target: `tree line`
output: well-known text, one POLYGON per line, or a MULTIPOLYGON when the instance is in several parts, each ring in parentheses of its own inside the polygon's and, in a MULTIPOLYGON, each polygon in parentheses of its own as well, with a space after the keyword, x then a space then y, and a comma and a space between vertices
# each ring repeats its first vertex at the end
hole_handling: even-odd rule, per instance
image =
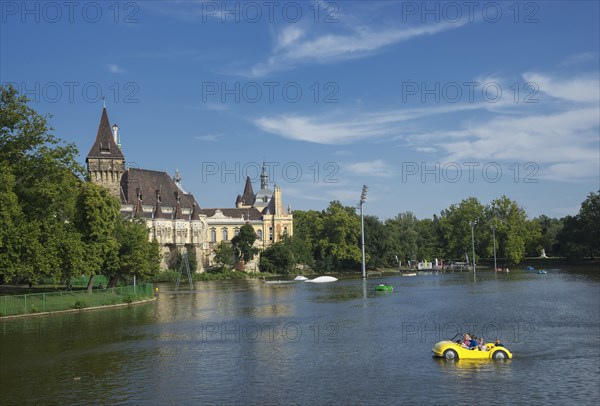
POLYGON ((68 283, 73 276, 90 275, 88 289, 92 288, 94 275, 103 274, 109 278, 109 286, 113 286, 121 280, 136 276, 142 278, 148 277, 157 271, 160 263, 158 243, 148 241, 148 231, 143 220, 126 220, 120 214, 120 201, 110 195, 107 189, 86 181, 84 168, 77 161, 78 152, 74 144, 66 144, 52 134, 48 122, 49 117, 41 115, 27 105, 27 97, 19 96, 13 87, 0 87, 0 279, 7 281, 23 281, 36 282, 43 278, 51 278, 54 284, 68 283))
MULTIPOLYGON (((418 219, 412 212, 404 212, 384 221, 375 216, 364 216, 366 263, 368 268, 393 267, 413 261, 429 260, 462 261, 472 256, 472 239, 474 239, 476 263, 481 258, 493 258, 494 243, 499 265, 516 265, 527 256, 538 257, 544 252, 548 256, 557 256, 573 260, 585 257, 593 258, 600 253, 600 191, 590 193, 582 203, 579 214, 558 219, 542 215, 529 220, 524 209, 516 202, 503 195, 484 206, 476 197, 470 197, 443 210, 432 218, 418 219)), ((361 266, 360 233, 360 218, 354 207, 344 206, 335 200, 323 211, 294 211, 294 235, 267 248, 262 254, 260 262, 261 270, 278 270, 291 273, 298 264, 306 264, 321 272, 332 271, 357 270, 361 266)))
MULTIPOLYGON (((161 260, 157 241, 148 242, 148 231, 144 219, 125 219, 120 214, 120 201, 110 195, 107 189, 86 181, 85 168, 76 161, 77 150, 74 144, 66 144, 52 134, 46 118, 27 106, 28 100, 11 87, 0 87, 0 280, 9 281, 17 280, 34 282, 49 277, 57 284, 82 275, 89 275, 88 289, 92 287, 94 275, 102 274, 108 277, 110 286, 134 276, 149 279, 158 271, 161 260)), ((600 192, 591 192, 582 203, 578 214, 557 219, 543 215, 530 220, 517 202, 502 196, 485 205, 474 196, 452 205, 431 218, 419 219, 411 212, 404 212, 384 221, 369 215, 364 218, 367 267, 392 267, 410 260, 464 260, 466 254, 471 255, 471 232, 474 234, 476 259, 492 257, 495 238, 497 255, 503 265, 517 264, 526 256, 539 256, 543 249, 547 255, 572 259, 597 256, 600 249, 600 192)), ((253 246, 256 236, 251 226, 243 226, 231 243, 216 246, 214 262, 222 269, 230 268, 240 261, 248 262, 258 254, 260 271, 276 273, 295 272, 299 265, 311 267, 320 272, 327 272, 359 269, 361 263, 360 218, 355 209, 333 200, 325 210, 294 211, 294 233, 260 252, 253 246)))

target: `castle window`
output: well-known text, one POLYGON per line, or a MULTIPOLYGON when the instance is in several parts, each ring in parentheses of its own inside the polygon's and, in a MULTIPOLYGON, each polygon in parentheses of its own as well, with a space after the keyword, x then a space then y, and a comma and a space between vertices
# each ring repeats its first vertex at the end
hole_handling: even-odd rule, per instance
POLYGON ((258 230, 256 233, 257 236, 257 240, 262 241, 263 237, 263 235, 262 230, 258 230))
POLYGON ((272 241, 273 239, 273 227, 269 227, 269 240, 272 241))
POLYGON ((284 235, 288 235, 288 228, 286 225, 284 228, 284 233, 283 231, 284 235))
POLYGON ((237 236, 239 234, 240 230, 238 227, 235 227, 234 230, 234 235, 237 236))
POLYGON ((222 231, 222 241, 227 241, 229 240, 228 236, 228 232, 227 228, 223 228, 222 231))
POLYGON ((216 242, 216 230, 215 228, 211 228, 210 231, 210 242, 216 242))

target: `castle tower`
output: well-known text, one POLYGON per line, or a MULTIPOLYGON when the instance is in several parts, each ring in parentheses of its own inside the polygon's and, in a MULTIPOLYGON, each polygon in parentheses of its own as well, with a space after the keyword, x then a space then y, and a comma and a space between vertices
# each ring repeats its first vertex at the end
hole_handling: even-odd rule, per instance
POLYGON ((117 134, 118 128, 115 123, 113 134, 108 118, 106 108, 104 107, 95 141, 86 158, 87 169, 91 182, 106 187, 114 197, 120 198, 120 181, 125 169, 125 158, 121 150, 117 144, 117 134))
POLYGON ((255 197, 254 205, 258 210, 262 210, 269 205, 272 195, 273 197, 273 193, 268 187, 268 178, 266 164, 263 162, 262 172, 260 176, 261 189, 257 193, 255 197))

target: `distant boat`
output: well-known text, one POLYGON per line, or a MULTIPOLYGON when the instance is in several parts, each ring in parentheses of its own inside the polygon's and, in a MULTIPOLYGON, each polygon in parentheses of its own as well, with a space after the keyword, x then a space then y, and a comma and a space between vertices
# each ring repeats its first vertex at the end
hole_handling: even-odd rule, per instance
POLYGON ((376 292, 377 291, 390 292, 393 292, 393 286, 386 284, 380 284, 375 287, 376 292))
POLYGON ((304 281, 308 280, 308 278, 304 276, 300 275, 299 275, 294 278, 294 281, 304 281))
POLYGON ((417 269, 420 270, 432 270, 433 268, 433 263, 426 260, 422 261, 424 262, 419 262, 417 265, 417 269))
POLYGON ((536 268, 532 266, 528 266, 523 269, 527 270, 535 270, 536 268))
POLYGON ((325 283, 338 281, 338 279, 334 277, 328 276, 321 276, 310 280, 312 279, 308 279, 304 280, 304 282, 319 283, 325 283))
POLYGON ((496 267, 495 272, 504 273, 508 273, 510 272, 509 268, 497 268, 496 267))

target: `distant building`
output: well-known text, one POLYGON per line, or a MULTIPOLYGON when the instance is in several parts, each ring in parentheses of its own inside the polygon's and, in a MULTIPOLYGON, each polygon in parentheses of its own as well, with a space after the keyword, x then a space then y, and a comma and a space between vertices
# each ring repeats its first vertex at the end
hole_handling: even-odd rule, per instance
POLYGON ((184 191, 181 184, 182 178, 177 170, 173 178, 165 172, 128 167, 121 146, 117 125, 110 126, 106 108, 103 108, 96 138, 87 156, 86 161, 89 178, 92 182, 106 187, 112 194, 121 200, 121 213, 129 218, 143 217, 150 231, 150 240, 156 239, 160 245, 163 258, 161 266, 167 269, 170 259, 178 252, 193 250, 196 255, 199 272, 211 264, 214 246, 223 241, 228 242, 236 235, 244 224, 252 225, 258 237, 255 245, 261 249, 281 240, 284 234, 293 235, 293 217, 290 209, 284 209, 280 187, 275 186, 273 191, 269 190, 268 179, 264 165, 260 179, 260 189, 255 195, 249 176, 246 181, 243 193, 237 196, 234 208, 201 208, 193 195, 184 191))

